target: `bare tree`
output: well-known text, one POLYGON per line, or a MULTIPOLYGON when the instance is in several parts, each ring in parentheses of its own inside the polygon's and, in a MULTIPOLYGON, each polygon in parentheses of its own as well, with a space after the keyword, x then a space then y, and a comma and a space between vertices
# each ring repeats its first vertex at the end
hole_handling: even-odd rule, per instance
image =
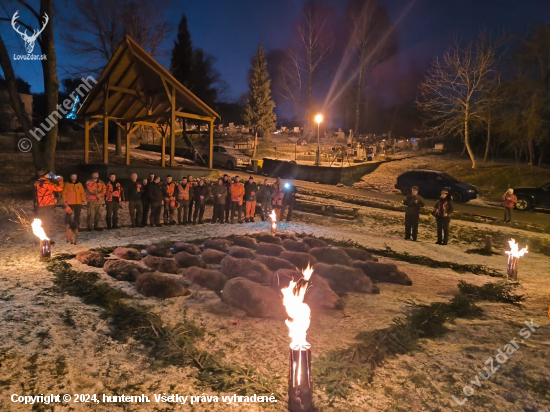
POLYGON ((289 55, 291 61, 296 61, 297 66, 302 72, 302 76, 305 87, 305 95, 308 124, 313 112, 313 90, 322 64, 328 56, 331 51, 333 44, 327 35, 326 28, 329 14, 326 10, 322 9, 319 2, 311 1, 307 3, 302 12, 302 18, 297 29, 299 44, 299 51, 295 56, 289 55))
POLYGON ((283 61, 280 66, 280 83, 279 94, 285 99, 291 102, 293 106, 295 117, 298 113, 298 109, 301 105, 303 88, 302 73, 300 66, 300 62, 297 51, 293 49, 288 49, 283 61))
MULTIPOLYGON (((0 62, 6 79, 8 83, 8 89, 11 103, 24 130, 25 135, 32 143, 32 152, 35 169, 44 168, 55 171, 55 156, 58 128, 57 120, 52 116, 56 113, 59 119, 59 112, 57 111, 59 86, 57 75, 56 55, 54 44, 53 29, 54 21, 53 0, 41 0, 39 11, 24 0, 17 1, 30 12, 34 18, 31 24, 17 19, 17 24, 36 34, 40 31, 40 36, 34 38, 41 48, 42 54, 46 55, 47 59, 41 61, 44 81, 44 90, 46 98, 46 113, 51 114, 47 120, 50 127, 43 136, 44 154, 43 159, 39 152, 37 142, 31 133, 33 126, 25 110, 16 87, 16 79, 11 61, 3 40, 0 34, 0 62)), ((14 18, 0 18, 4 21, 10 21, 14 18)))
POLYGON ((158 54, 160 50, 160 45, 166 38, 170 30, 170 25, 166 22, 163 13, 166 8, 160 6, 158 1, 136 0, 75 0, 74 12, 69 16, 66 22, 68 29, 64 38, 67 46, 71 52, 78 56, 83 56, 82 64, 72 67, 72 74, 92 73, 100 74, 112 57, 125 35, 129 35, 152 56, 158 54))
POLYGON ((425 131, 433 136, 447 136, 463 132, 465 146, 472 162, 472 168, 476 168, 476 159, 471 146, 470 135, 470 129, 472 120, 479 116, 484 106, 484 97, 491 86, 496 75, 497 49, 501 43, 500 39, 494 40, 490 35, 480 32, 477 39, 462 45, 459 40, 444 54, 442 59, 436 58, 433 62, 426 78, 420 85, 421 97, 417 104, 423 115, 425 131))

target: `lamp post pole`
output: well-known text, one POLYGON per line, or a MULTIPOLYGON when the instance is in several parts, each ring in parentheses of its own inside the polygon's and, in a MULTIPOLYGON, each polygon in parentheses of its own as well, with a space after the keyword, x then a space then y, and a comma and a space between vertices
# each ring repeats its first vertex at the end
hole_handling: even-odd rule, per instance
POLYGON ((320 133, 319 132, 320 128, 320 124, 318 121, 318 131, 317 152, 316 165, 319 166, 320 162, 320 136, 319 138, 320 133))

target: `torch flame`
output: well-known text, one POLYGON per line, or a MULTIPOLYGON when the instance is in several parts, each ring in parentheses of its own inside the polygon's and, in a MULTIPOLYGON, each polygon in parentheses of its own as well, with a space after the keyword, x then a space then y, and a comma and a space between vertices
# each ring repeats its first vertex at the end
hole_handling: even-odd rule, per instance
POLYGON ((306 339, 307 331, 310 324, 310 309, 308 305, 303 302, 305 294, 308 288, 308 282, 314 270, 309 265, 303 272, 303 277, 297 281, 291 280, 288 286, 282 289, 283 299, 283 303, 286 309, 289 318, 285 322, 289 330, 289 337, 291 338, 290 349, 297 350, 308 349, 310 346, 306 339))
POLYGON ((42 228, 42 224, 41 219, 35 218, 32 224, 32 228, 34 235, 38 237, 41 241, 47 240, 51 240, 46 236, 44 229, 42 228))
POLYGON ((528 248, 527 246, 519 250, 519 246, 513 238, 508 242, 510 247, 510 251, 505 251, 505 253, 509 255, 510 259, 512 257, 519 258, 523 256, 524 256, 524 254, 528 253, 528 248))

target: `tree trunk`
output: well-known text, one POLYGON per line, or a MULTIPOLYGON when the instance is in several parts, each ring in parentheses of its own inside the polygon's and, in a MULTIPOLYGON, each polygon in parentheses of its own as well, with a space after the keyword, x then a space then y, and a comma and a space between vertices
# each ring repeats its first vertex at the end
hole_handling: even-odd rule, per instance
POLYGON ((487 163, 488 155, 489 155, 491 136, 491 118, 490 113, 488 117, 487 128, 487 139, 484 157, 484 162, 487 163))
POLYGON ((469 139, 469 132, 468 128, 469 124, 469 104, 467 104, 466 108, 466 112, 464 124, 465 130, 464 129, 465 135, 465 145, 469 155, 472 162, 472 168, 476 168, 476 161, 475 156, 472 150, 469 139))
POLYGON ((533 143, 533 139, 530 137, 529 136, 528 143, 528 165, 532 166, 534 164, 535 158, 534 147, 533 143))
POLYGON ((32 122, 26 111, 17 88, 16 79, 8 52, 3 41, 1 34, 0 35, 0 65, 4 73, 5 78, 7 82, 9 96, 12 107, 22 127, 26 139, 28 139, 31 143, 31 149, 35 170, 37 171, 42 168, 43 164, 42 156, 39 150, 39 143, 31 133, 30 133, 33 127, 32 122))
POLYGON ((541 148, 539 159, 538 166, 541 167, 542 165, 543 153, 543 149, 541 148))
MULTIPOLYGON (((40 16, 48 15, 52 16, 52 20, 45 27, 41 35, 41 45, 42 53, 46 55, 47 59, 42 61, 45 94, 46 98, 46 113, 53 118, 53 113, 57 113, 59 84, 58 82, 56 64, 56 57, 54 45, 53 20, 53 0, 41 0, 40 16)), ((55 155, 58 131, 58 120, 54 124, 46 134, 45 139, 44 167, 49 170, 55 171, 55 155)), ((43 23, 40 20, 39 24, 43 23)))
POLYGON ((120 156, 122 155, 122 145, 121 126, 120 128, 117 124, 116 129, 117 129, 116 140, 116 144, 115 155, 120 156))
POLYGON ((257 152, 258 136, 257 129, 255 132, 254 143, 253 154, 252 158, 255 159, 256 157, 257 152))

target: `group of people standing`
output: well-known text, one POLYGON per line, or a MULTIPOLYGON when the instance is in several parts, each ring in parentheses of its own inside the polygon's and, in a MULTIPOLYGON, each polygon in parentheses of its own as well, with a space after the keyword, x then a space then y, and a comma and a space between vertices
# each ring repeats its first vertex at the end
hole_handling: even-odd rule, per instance
POLYGON ((283 185, 279 178, 271 186, 266 179, 259 186, 251 175, 244 185, 238 175, 231 179, 226 174, 210 186, 201 178, 195 180, 191 175, 176 183, 169 174, 163 181, 152 173, 145 179, 139 179, 136 173, 131 174, 129 183, 123 186, 113 172, 105 183, 101 180, 98 172, 93 172, 90 179, 84 184, 78 181, 77 173, 71 174, 68 182, 50 172, 40 171, 38 180, 35 184, 35 206, 38 217, 42 219, 45 232, 50 233, 54 207, 57 202, 55 193, 60 191, 65 211, 65 222, 68 227, 71 223, 80 228, 81 211, 85 204, 87 210, 86 223, 88 231, 104 229, 100 224, 102 204, 105 204, 106 212, 105 217, 106 229, 119 229, 119 210, 122 203, 127 202, 131 227, 161 227, 161 214, 165 225, 203 224, 206 202, 212 194, 213 211, 211 223, 234 223, 253 222, 255 218, 257 202, 261 205, 261 219, 265 220, 273 208, 276 212, 277 219, 281 220, 288 207, 287 221, 291 221, 297 190, 290 181, 283 185))

